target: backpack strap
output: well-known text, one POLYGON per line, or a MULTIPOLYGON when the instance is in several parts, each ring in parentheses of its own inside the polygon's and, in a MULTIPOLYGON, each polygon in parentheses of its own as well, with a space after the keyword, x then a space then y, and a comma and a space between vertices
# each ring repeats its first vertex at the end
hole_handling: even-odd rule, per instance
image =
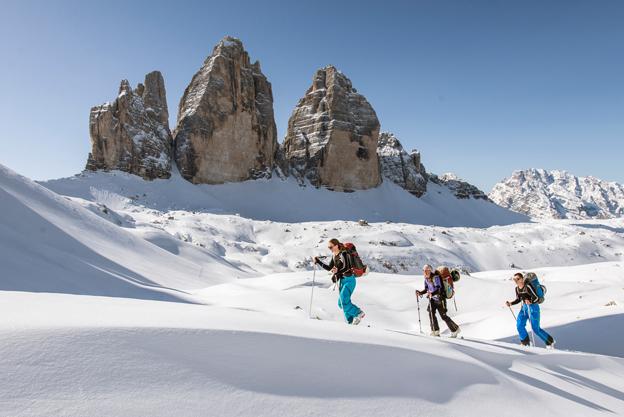
POLYGON ((345 261, 346 265, 344 266, 346 267, 348 272, 352 274, 353 274, 353 261, 351 255, 348 250, 344 249, 341 253, 343 253, 343 257, 345 261))

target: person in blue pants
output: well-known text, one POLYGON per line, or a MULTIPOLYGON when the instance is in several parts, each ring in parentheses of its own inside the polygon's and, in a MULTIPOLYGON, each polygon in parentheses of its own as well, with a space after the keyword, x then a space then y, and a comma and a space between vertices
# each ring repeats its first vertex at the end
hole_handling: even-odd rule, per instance
POLYGON ((526 321, 530 320, 532 329, 535 335, 542 339, 548 348, 553 348, 555 343, 553 337, 540 327, 540 307, 538 303, 539 298, 532 286, 525 281, 523 274, 517 272, 513 278, 516 285, 515 291, 516 295, 516 299, 512 301, 505 301, 508 307, 522 302, 521 310, 517 317, 517 329, 520 339, 522 345, 530 345, 530 339, 526 329, 526 321))
POLYGON ((338 305, 342 310, 346 320, 349 324, 358 325, 366 314, 350 300, 356 287, 356 278, 353 272, 352 261, 343 244, 337 239, 330 239, 328 247, 332 252, 332 259, 329 264, 324 264, 317 256, 313 260, 326 270, 333 272, 332 281, 339 284, 339 296, 338 305))

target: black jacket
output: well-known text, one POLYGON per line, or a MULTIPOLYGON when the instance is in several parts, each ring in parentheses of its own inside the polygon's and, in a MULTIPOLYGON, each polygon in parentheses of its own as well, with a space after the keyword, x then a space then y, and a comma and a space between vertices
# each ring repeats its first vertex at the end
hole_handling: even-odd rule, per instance
POLYGON ((353 275, 352 271, 352 267, 351 258, 345 251, 341 251, 336 255, 333 256, 329 264, 324 264, 319 258, 318 262, 325 270, 330 271, 333 267, 337 267, 337 271, 332 278, 332 281, 340 280, 345 276, 353 275))
POLYGON ((538 303, 539 298, 534 290, 530 284, 526 283, 522 289, 516 286, 515 291, 516 295, 516 299, 509 304, 515 305, 528 299, 532 303, 538 303))

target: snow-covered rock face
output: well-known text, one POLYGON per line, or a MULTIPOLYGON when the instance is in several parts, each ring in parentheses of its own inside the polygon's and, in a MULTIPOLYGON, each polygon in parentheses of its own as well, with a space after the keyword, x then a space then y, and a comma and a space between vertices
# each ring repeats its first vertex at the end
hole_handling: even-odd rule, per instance
POLYGON ((236 182, 270 176, 273 168, 275 154, 278 148, 271 85, 261 71, 259 62, 252 64, 240 40, 226 36, 214 49, 186 89, 180 102, 177 126, 175 132, 175 156, 178 167, 183 177, 192 182, 214 184, 229 182, 236 182))
POLYGON ((377 151, 380 123, 373 108, 364 97, 353 88, 350 80, 333 66, 328 66, 317 71, 311 86, 295 108, 289 120, 287 133, 284 143, 284 152, 292 173, 302 182, 305 178, 317 187, 322 186, 339 191, 346 190, 368 189, 378 186, 381 182, 377 151))
POLYGON ((382 132, 379 138, 377 152, 380 162, 381 172, 383 177, 395 183, 417 197, 421 197, 427 191, 427 186, 428 176, 424 167, 421 162, 420 153, 414 150, 409 154, 404 150, 400 142, 392 133, 382 132))
POLYGON ((541 169, 528 169, 514 172, 511 177, 495 185, 489 195, 492 200, 505 208, 537 218, 577 219, 600 218, 615 218, 624 216, 624 186, 614 182, 608 182, 592 177, 577 177, 567 172, 557 170, 549 171, 541 169))
POLYGON ((91 108, 89 123, 92 151, 89 155, 86 170, 119 170, 138 175, 146 179, 169 178, 171 170, 172 139, 168 124, 168 111, 163 77, 160 72, 155 71, 146 75, 144 84, 140 84, 133 90, 126 79, 121 82, 118 97, 112 102, 91 108))
POLYGON ((453 192, 454 195, 459 199, 470 199, 470 198, 490 201, 487 195, 477 187, 459 178, 454 173, 445 173, 440 176, 430 174, 429 178, 431 182, 444 186, 453 192))

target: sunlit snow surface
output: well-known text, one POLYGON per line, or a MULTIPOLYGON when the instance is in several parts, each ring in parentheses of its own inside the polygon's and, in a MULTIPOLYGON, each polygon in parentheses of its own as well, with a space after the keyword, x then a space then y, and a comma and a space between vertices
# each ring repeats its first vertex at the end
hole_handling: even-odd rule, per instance
MULTIPOLYGON (((5 380, 0 386, 0 415, 15 416, 250 416, 390 416, 579 415, 619 415, 624 413, 624 360, 622 356, 624 297, 624 227, 619 221, 557 221, 515 224, 504 210, 496 222, 509 225, 485 228, 453 227, 487 225, 479 206, 457 204, 431 210, 420 200, 406 211, 392 188, 376 190, 387 197, 378 216, 355 203, 368 197, 310 189, 287 191, 268 180, 258 192, 248 184, 196 188, 179 180, 146 182, 121 174, 96 174, 45 183, 59 195, 0 166, 0 370, 5 380), (464 274, 457 287, 457 311, 451 302, 450 311, 466 340, 436 339, 419 335, 418 313, 414 290, 422 287, 422 279, 415 275, 425 261, 461 266, 472 274, 464 274), (353 300, 368 313, 360 327, 348 326, 343 321, 327 273, 316 271, 312 317, 308 317, 313 274, 309 256, 327 252, 326 241, 330 236, 354 241, 374 272, 360 279, 353 300), (558 351, 517 346, 514 320, 503 301, 513 298, 512 265, 536 271, 549 291, 542 307, 543 325, 558 340, 558 351), (367 219, 371 225, 321 216, 337 207, 356 210, 348 220, 367 219), (417 211, 437 227, 406 223, 417 211)), ((425 302, 421 301, 422 331, 429 331, 425 302)))

